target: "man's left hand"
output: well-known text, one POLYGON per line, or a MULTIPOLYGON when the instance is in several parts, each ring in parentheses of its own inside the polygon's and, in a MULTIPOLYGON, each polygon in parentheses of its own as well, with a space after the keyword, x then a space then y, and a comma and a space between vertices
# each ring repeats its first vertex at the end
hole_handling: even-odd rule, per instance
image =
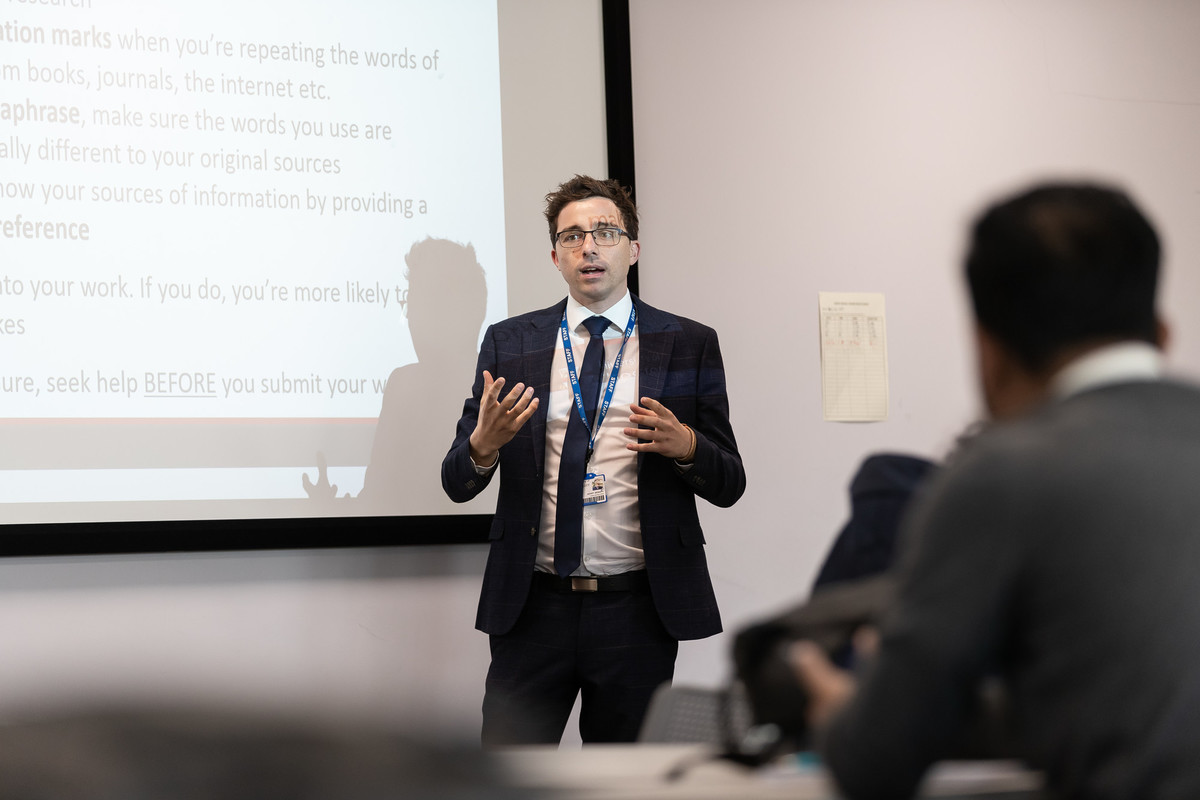
POLYGON ((641 440, 627 443, 626 448, 639 452, 658 453, 667 457, 682 461, 694 455, 694 433, 676 418, 670 410, 653 398, 643 397, 640 405, 634 404, 631 408, 630 422, 635 426, 646 426, 625 428, 624 433, 628 438, 641 440))

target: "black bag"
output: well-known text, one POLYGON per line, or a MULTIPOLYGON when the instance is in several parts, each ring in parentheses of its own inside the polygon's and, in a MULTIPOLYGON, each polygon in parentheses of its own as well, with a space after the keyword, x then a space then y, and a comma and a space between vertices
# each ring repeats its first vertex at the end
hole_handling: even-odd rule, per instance
POLYGON ((851 641, 855 632, 864 625, 876 625, 894 595, 895 583, 889 574, 859 580, 832 584, 817 590, 809 600, 780 615, 745 628, 734 637, 733 660, 737 679, 743 686, 755 725, 772 725, 778 728, 779 741, 775 752, 807 749, 809 745, 805 720, 808 700, 788 660, 788 650, 793 643, 802 639, 812 641, 823 649, 835 663, 846 668, 851 666, 851 641))

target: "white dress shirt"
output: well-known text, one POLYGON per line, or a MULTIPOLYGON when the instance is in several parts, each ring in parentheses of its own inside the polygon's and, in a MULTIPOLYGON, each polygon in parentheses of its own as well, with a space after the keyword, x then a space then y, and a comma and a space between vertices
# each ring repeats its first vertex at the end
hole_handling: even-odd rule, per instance
MULTIPOLYGON (((604 418, 587 471, 605 476, 607 502, 584 506, 582 560, 574 575, 614 575, 644 567, 637 494, 637 453, 627 449, 623 429, 630 426, 631 405, 637 401, 640 352, 636 325, 625 347, 614 396, 604 418)), ((544 477, 537 569, 553 573, 557 489, 562 447, 569 416, 577 413, 567 368, 562 339, 559 334, 552 365, 546 423, 544 477)), ((633 303, 629 292, 603 314, 610 322, 604 334, 605 360, 601 375, 602 394, 621 346, 633 303)), ((581 366, 590 337, 582 322, 595 313, 568 296, 566 314, 576 364, 581 366)))
POLYGON ((1159 380, 1163 374, 1163 358, 1159 349, 1145 342, 1124 341, 1094 349, 1066 365, 1052 378, 1051 391, 1055 397, 1062 398, 1106 384, 1133 381, 1159 380))

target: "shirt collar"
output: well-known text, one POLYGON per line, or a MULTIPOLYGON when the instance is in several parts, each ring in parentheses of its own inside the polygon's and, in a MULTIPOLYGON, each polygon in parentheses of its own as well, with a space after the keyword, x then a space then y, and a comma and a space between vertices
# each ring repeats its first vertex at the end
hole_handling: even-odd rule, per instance
POLYGON ((1053 377, 1050 387, 1053 395, 1060 398, 1075 394, 1107 384, 1135 381, 1157 380, 1163 376, 1163 358, 1160 350, 1145 342, 1125 341, 1095 349, 1068 364, 1053 377))
MULTIPOLYGON (((600 315, 606 318, 609 322, 610 326, 615 325, 620 329, 624 330, 632 309, 632 295, 627 289, 622 298, 600 315)), ((580 303, 572 295, 567 297, 566 318, 571 331, 579 330, 582 325, 583 321, 596 314, 580 303)))

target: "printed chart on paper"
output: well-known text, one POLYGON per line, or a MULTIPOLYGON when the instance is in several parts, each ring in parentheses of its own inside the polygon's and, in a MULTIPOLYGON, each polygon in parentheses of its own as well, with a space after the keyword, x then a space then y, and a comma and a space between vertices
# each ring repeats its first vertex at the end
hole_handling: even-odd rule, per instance
POLYGON ((819 296, 821 345, 823 416, 826 421, 862 422, 887 420, 888 412, 888 384, 885 307, 883 293, 848 293, 820 292, 819 296))

